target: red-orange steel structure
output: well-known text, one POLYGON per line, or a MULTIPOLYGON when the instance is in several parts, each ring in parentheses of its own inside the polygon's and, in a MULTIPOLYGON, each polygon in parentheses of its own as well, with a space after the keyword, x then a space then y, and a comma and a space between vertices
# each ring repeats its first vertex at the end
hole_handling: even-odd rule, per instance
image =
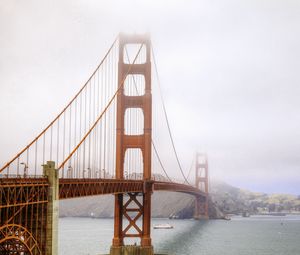
POLYGON ((194 195, 196 199, 195 218, 208 218, 208 168, 207 159, 200 160, 202 156, 197 153, 196 168, 196 186, 152 179, 151 161, 152 135, 152 103, 151 80, 151 47, 149 35, 120 35, 119 39, 118 60, 118 80, 115 85, 115 91, 100 90, 104 84, 113 84, 114 78, 109 78, 115 69, 112 59, 116 52, 117 39, 115 40, 105 57, 84 86, 58 116, 49 125, 46 129, 10 161, 0 169, 0 254, 16 254, 29 255, 52 254, 50 244, 55 231, 50 226, 54 216, 57 193, 60 199, 66 199, 94 195, 115 194, 115 199, 114 235, 110 254, 122 254, 126 238, 141 238, 140 248, 143 254, 153 254, 153 249, 151 241, 151 195, 154 190, 181 192, 194 195), (140 108, 144 116, 143 121, 143 134, 125 134, 125 111, 132 108, 140 108), (129 178, 133 176, 139 176, 133 170, 130 176, 124 172, 125 153, 130 149, 139 149, 142 153, 142 173, 138 180, 129 178), (146 91, 140 95, 129 95, 125 93, 124 86, 126 77, 137 75, 143 76, 146 91), (117 99, 116 106, 116 116, 111 113, 111 128, 116 117, 116 147, 107 147, 106 136, 111 135, 110 143, 114 142, 113 133, 107 126, 105 121, 109 121, 108 112, 110 106, 115 107, 115 98, 117 99), (137 45, 139 49, 133 62, 128 64, 124 59, 125 47, 132 44, 137 45), (48 154, 50 160, 56 156, 58 169, 54 168, 54 162, 48 162, 53 168, 47 170, 54 171, 52 177, 43 170, 43 175, 38 176, 39 165, 46 163, 48 154), (109 95, 102 105, 91 93, 109 95), (145 61, 141 63, 136 60, 142 49, 145 49, 145 61), (115 174, 106 175, 109 168, 115 170, 115 174), (110 167, 115 156, 115 167, 110 167), (104 117, 104 124, 97 125, 104 117), (58 185, 56 178, 60 176, 58 185), (55 179, 56 186, 51 182, 55 179), (95 107, 90 106, 92 101, 95 107), (81 136, 76 139, 76 134, 81 136), (93 161, 90 154, 94 156, 93 161), (103 79, 98 78, 103 75, 103 79), (113 155, 108 154, 113 151, 113 155))
POLYGON ((143 188, 142 192, 128 193, 129 199, 124 202, 124 194, 119 194, 115 195, 115 207, 114 236, 112 244, 112 249, 120 249, 124 244, 124 238, 133 237, 137 237, 141 238, 141 246, 152 249, 151 242, 150 231, 151 227, 150 223, 151 217, 151 196, 153 183, 151 180, 151 147, 152 115, 151 73, 150 50, 150 40, 148 36, 129 36, 121 34, 119 40, 119 55, 118 78, 122 88, 118 91, 117 100, 117 125, 116 148, 116 179, 124 179, 124 172, 125 154, 127 149, 139 149, 142 151, 143 163, 143 188), (144 115, 144 134, 139 135, 129 134, 125 135, 125 121, 124 119, 126 108, 141 108, 144 115), (145 95, 131 96, 125 95, 123 83, 128 75, 144 75, 145 85, 145 95), (137 45, 141 48, 146 46, 146 58, 145 63, 133 64, 127 64, 124 58, 124 47, 129 44, 133 44, 137 45), (142 216, 142 228, 135 223, 142 216), (124 216, 128 221, 128 225, 123 227, 123 220, 124 216), (137 200, 139 195, 142 195, 142 201, 137 200), (134 207, 129 208, 130 204, 134 207))
MULTIPOLYGON (((145 182, 142 180, 127 180, 105 179, 59 179, 59 199, 66 199, 82 197, 88 196, 103 195, 112 194, 135 193, 143 193, 145 186, 145 182)), ((188 194, 192 195, 196 197, 206 197, 206 193, 192 186, 178 183, 157 181, 153 181, 153 191, 164 191, 179 192, 188 194)))
MULTIPOLYGON (((47 233, 46 229, 48 194, 48 180, 45 178, 0 178, 0 195, 1 199, 0 210, 0 254, 24 254, 45 254, 46 237, 47 233)), ((136 229, 135 220, 130 218, 130 212, 137 212, 141 217, 143 206, 136 198, 136 194, 143 194, 145 187, 145 182, 142 180, 127 180, 105 179, 60 179, 59 184, 59 199, 67 199, 79 197, 110 194, 129 194, 130 202, 124 203, 124 213, 126 218, 132 220, 130 225, 136 229), (130 208, 128 204, 132 202, 137 204, 136 208, 130 208)), ((199 199, 206 197, 205 192, 189 185, 167 182, 153 181, 153 191, 169 191, 186 193, 194 196, 199 199)), ((130 229, 125 228, 126 232, 130 229)))
POLYGON ((46 229, 48 194, 48 183, 46 178, 21 179, 19 178, 0 178, 0 223, 0 254, 20 254, 41 255, 45 254, 46 244, 46 229))

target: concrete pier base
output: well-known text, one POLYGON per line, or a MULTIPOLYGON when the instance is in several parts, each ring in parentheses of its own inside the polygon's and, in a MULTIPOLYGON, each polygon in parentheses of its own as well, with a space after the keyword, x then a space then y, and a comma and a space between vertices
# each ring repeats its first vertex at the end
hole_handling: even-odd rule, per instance
POLYGON ((133 245, 124 245, 126 246, 122 246, 118 247, 112 246, 110 250, 110 255, 154 255, 153 246, 145 247, 133 245))
POLYGON ((59 187, 58 172, 55 168, 55 162, 51 161, 47 161, 47 165, 43 165, 43 173, 48 179, 49 186, 48 193, 47 215, 46 238, 46 251, 45 255, 58 255, 58 211, 59 187))

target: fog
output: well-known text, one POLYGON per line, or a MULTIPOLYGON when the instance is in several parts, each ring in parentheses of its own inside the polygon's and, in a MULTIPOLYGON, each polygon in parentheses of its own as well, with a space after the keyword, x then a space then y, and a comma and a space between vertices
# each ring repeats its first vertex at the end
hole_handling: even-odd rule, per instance
POLYGON ((119 32, 138 33, 150 32, 153 43, 167 110, 178 153, 183 165, 187 170, 195 151, 206 152, 209 158, 210 176, 236 186, 254 191, 269 192, 300 193, 300 38, 300 2, 295 0, 239 0, 187 1, 85 1, 81 0, 41 1, 0 0, 0 105, 1 127, 0 137, 1 165, 13 156, 43 129, 82 85, 99 62, 119 32))

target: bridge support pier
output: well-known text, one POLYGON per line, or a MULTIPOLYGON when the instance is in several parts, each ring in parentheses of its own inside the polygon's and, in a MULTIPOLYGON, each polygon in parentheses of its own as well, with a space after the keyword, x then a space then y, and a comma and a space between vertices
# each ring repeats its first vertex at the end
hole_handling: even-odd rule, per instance
POLYGON ((49 184, 47 212, 46 235, 46 255, 58 255, 58 216, 59 194, 59 188, 58 171, 55 167, 55 162, 51 161, 47 161, 47 165, 43 165, 43 173, 48 179, 49 184))
POLYGON ((196 197, 195 202, 195 208, 194 219, 197 220, 207 220, 209 219, 208 208, 208 197, 196 197))
POLYGON ((148 247, 145 247, 133 245, 124 245, 126 246, 114 247, 112 246, 110 251, 110 255, 154 255, 153 248, 152 246, 148 247))

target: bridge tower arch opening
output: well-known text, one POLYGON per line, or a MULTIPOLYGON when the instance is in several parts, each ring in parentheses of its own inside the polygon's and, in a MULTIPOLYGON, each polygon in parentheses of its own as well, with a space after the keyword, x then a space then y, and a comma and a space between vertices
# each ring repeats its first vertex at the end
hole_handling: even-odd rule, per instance
POLYGON ((151 150, 152 128, 152 103, 151 80, 150 39, 148 35, 130 35, 120 34, 119 41, 118 85, 120 83, 120 88, 117 95, 117 99, 116 154, 116 170, 115 174, 117 179, 125 179, 124 167, 126 151, 130 149, 140 149, 142 157, 142 171, 141 175, 144 182, 143 188, 143 192, 137 193, 115 194, 115 201, 114 234, 110 253, 114 255, 120 255, 124 253, 125 245, 125 239, 132 238, 140 238, 140 245, 138 248, 141 254, 153 255, 153 250, 150 233, 151 229, 151 196, 153 189, 153 183, 151 180, 151 150), (125 129, 125 111, 134 108, 141 109, 143 116, 143 134, 126 134, 125 129), (144 85, 143 93, 138 93, 133 95, 126 92, 124 88, 124 84, 127 78, 135 75, 142 76, 144 85), (141 54, 143 61, 126 61, 126 56, 125 47, 128 46, 132 47, 134 45, 138 46, 134 55, 141 54))
POLYGON ((195 203, 195 209, 194 218, 197 219, 209 219, 209 215, 208 196, 209 190, 208 169, 208 162, 206 154, 198 153, 196 153, 196 157, 195 172, 196 176, 195 177, 195 184, 196 188, 204 192, 205 196, 197 197, 196 196, 195 203))

